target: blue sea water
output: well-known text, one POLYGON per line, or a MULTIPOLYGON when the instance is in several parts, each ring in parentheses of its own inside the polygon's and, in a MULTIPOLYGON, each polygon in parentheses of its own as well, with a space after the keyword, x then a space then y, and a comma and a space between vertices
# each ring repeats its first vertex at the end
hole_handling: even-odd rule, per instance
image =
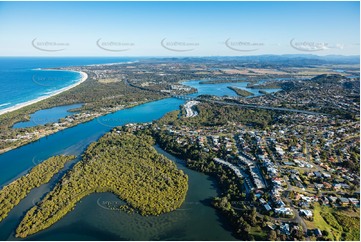
POLYGON ((81 77, 80 73, 64 71, 60 71, 40 70, 40 68, 50 68, 74 66, 98 64, 115 63, 134 61, 134 59, 128 58, 108 57, 61 57, 57 58, 43 57, 0 57, 0 110, 11 107, 24 102, 30 101, 37 98, 48 95, 60 89, 73 84, 79 81, 81 77))

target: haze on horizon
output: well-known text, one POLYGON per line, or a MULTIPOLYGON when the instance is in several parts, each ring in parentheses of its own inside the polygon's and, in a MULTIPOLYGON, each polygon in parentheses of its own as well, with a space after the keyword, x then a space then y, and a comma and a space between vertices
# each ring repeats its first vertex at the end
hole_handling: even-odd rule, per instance
POLYGON ((0 56, 194 56, 233 56, 275 54, 359 55, 360 17, 360 2, 0 2, 0 56))

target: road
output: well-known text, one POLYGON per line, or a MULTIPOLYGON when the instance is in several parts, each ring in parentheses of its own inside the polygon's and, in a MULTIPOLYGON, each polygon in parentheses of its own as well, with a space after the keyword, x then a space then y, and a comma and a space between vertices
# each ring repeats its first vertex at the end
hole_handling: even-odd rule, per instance
POLYGON ((306 232, 307 230, 307 226, 304 221, 299 215, 299 213, 297 209, 296 208, 295 209, 291 200, 288 196, 290 191, 292 191, 292 187, 290 183, 289 184, 289 180, 285 177, 285 181, 287 185, 287 191, 286 189, 287 194, 288 195, 284 196, 285 201, 289 204, 295 215, 295 218, 291 220, 293 221, 291 222, 296 222, 302 226, 303 227, 303 231, 306 232))

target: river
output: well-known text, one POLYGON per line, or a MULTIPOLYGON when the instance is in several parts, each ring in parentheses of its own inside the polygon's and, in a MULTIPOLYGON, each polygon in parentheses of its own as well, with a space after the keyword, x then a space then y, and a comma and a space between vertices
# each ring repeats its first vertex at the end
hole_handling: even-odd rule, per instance
MULTIPOLYGON (((187 169, 181 161, 157 148, 159 152, 163 153, 176 162, 177 166, 189 176, 189 189, 185 202, 180 209, 157 217, 143 217, 137 214, 129 214, 120 211, 104 208, 101 204, 117 203, 122 202, 113 195, 108 193, 100 194, 93 194, 85 198, 77 205, 75 209, 51 227, 27 238, 31 240, 235 240, 229 229, 225 227, 227 223, 221 220, 214 209, 210 206, 211 197, 218 196, 214 181, 206 175, 187 169)), ((128 109, 121 110, 98 118, 43 138, 37 141, 0 155, 0 187, 25 173, 33 166, 53 155, 68 154, 79 156, 90 143, 95 141, 114 127, 130 123, 150 122, 160 118, 168 112, 179 109, 179 106, 185 102, 174 98, 165 99, 144 104, 128 109)), ((13 210, 7 219, 0 223, 0 240, 14 240, 14 231, 24 213, 54 185, 50 182, 34 191, 13 210)), ((200 85, 196 82, 188 82, 184 84, 199 88, 198 94, 215 94, 220 96, 227 95, 235 96, 236 94, 228 89, 227 86, 235 86, 244 87, 245 84, 237 84, 233 83, 225 84, 200 85)), ((254 90, 255 94, 259 90, 254 90)))

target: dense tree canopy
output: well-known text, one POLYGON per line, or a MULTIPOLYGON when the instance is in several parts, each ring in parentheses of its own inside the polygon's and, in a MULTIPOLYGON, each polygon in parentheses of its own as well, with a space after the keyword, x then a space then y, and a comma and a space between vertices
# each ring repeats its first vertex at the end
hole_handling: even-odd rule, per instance
POLYGON ((29 173, 19 178, 3 188, 0 192, 0 221, 2 221, 8 214, 21 200, 27 196, 27 195, 32 189, 37 187, 50 181, 50 179, 64 167, 65 163, 71 160, 75 159, 75 156, 54 156, 44 161, 31 169, 29 173))
POLYGON ((75 207, 76 203, 84 197, 95 192, 111 192, 117 195, 131 207, 143 215, 156 215, 172 211, 181 206, 185 198, 188 187, 188 178, 182 171, 177 169, 176 165, 165 157, 157 153, 153 146, 153 139, 146 135, 139 135, 118 131, 114 131, 105 135, 98 141, 91 144, 85 152, 82 160, 73 167, 56 186, 42 201, 38 206, 34 207, 28 212, 16 231, 16 237, 26 237, 52 225, 75 207))

